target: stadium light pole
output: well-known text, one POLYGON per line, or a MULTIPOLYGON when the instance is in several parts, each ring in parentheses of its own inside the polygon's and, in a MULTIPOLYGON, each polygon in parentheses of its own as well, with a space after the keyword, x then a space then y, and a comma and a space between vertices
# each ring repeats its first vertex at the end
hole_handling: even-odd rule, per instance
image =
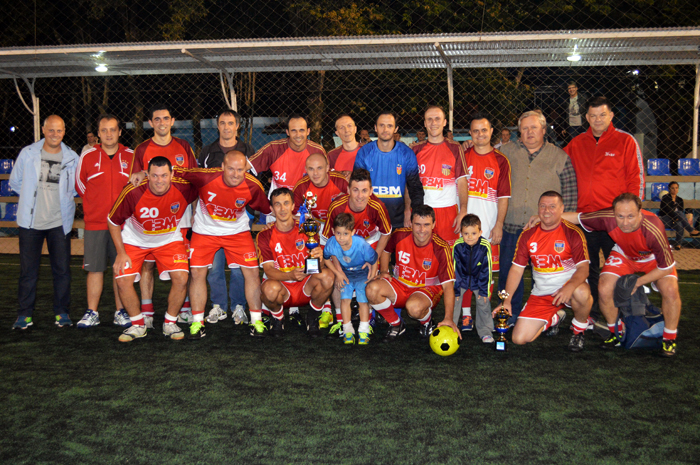
POLYGON ((692 151, 692 158, 697 160, 698 156, 698 127, 699 119, 700 97, 700 63, 696 67, 696 75, 694 95, 693 122, 693 131, 692 138, 693 142, 692 151))

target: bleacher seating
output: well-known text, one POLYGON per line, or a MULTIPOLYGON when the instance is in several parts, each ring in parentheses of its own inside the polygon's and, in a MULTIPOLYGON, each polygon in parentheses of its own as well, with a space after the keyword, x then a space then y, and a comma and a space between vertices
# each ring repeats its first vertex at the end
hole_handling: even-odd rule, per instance
POLYGON ((695 176, 700 175, 700 159, 679 159, 678 164, 678 174, 682 176, 695 176))
POLYGON ((671 176, 670 168, 670 164, 668 159, 649 159, 647 162, 647 174, 651 176, 671 176))

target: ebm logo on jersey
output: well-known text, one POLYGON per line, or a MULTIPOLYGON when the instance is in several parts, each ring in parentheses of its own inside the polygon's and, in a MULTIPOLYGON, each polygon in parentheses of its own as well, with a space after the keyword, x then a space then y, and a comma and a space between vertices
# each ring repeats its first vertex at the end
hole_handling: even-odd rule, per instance
POLYGON ((171 213, 175 214, 179 211, 180 207, 180 203, 178 202, 173 202, 175 203, 171 204, 170 209, 171 213))
POLYGON ((565 247, 565 242, 563 241, 555 241, 554 246, 555 251, 558 253, 560 253, 564 251, 565 247))
POLYGON ((235 202, 236 207, 240 209, 241 208, 245 205, 246 201, 244 198, 237 198, 235 202))
POLYGON ((442 167, 442 174, 446 176, 450 175, 452 167, 452 166, 447 164, 443 164, 442 167))
POLYGON ((304 247, 304 243, 303 239, 298 239, 295 244, 297 249, 300 250, 302 250, 304 247))
POLYGON ((173 263, 188 263, 188 259, 187 254, 177 254, 173 255, 173 263))
POLYGON ((399 164, 398 163, 396 169, 397 175, 401 175, 402 173, 402 166, 399 164))
POLYGON ((422 265, 422 266, 426 271, 430 269, 432 264, 432 260, 430 259, 424 259, 422 265))
POLYGON ((257 257, 256 252, 249 252, 244 254, 244 260, 247 261, 257 261, 257 257))
POLYGON ((485 175, 486 179, 490 179, 494 176, 495 172, 495 170, 489 167, 486 167, 484 171, 484 177, 485 175))
POLYGON ((175 158, 175 160, 179 166, 182 166, 184 163, 184 155, 176 155, 175 158))

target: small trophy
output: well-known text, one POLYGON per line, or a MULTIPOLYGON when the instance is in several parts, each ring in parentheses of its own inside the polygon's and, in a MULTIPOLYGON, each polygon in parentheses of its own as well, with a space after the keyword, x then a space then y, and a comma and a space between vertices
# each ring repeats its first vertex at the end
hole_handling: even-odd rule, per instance
POLYGON ((504 307, 504 301, 508 298, 509 294, 504 290, 498 292, 498 296, 501 300, 501 307, 496 315, 497 323, 496 328, 497 336, 495 340, 495 350, 499 352, 503 352, 507 351, 507 342, 506 335, 508 328, 507 320, 509 316, 504 307))
MULTIPOLYGON (((312 216, 310 209, 316 206, 317 197, 310 191, 306 193, 303 203, 299 208, 300 218, 300 231, 307 235, 308 239, 305 245, 309 252, 318 247, 320 243, 313 237, 318 234, 319 230, 320 222, 312 216)), ((306 257, 304 272, 307 274, 315 274, 320 273, 320 262, 318 258, 306 257)))

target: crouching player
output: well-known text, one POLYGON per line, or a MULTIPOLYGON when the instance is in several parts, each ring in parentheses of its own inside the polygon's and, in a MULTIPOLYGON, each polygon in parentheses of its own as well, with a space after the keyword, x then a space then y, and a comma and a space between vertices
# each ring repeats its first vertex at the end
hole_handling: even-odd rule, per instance
MULTIPOLYGON (((476 324, 477 332, 483 343, 489 344, 494 342, 492 334, 494 328, 491 314, 490 299, 492 268, 492 261, 491 246, 488 240, 481 236, 481 222, 478 216, 473 214, 468 214, 461 219, 461 237, 454 243, 453 252, 455 263, 455 291, 458 296, 461 289, 473 292, 476 298, 476 324)), ((459 312, 459 302, 456 298, 454 313, 459 312)), ((463 324, 462 331, 468 330, 463 324)))
POLYGON ((411 216, 411 228, 400 228, 393 232, 381 256, 379 278, 367 283, 366 294, 370 305, 382 315, 391 326, 383 341, 388 342, 394 341, 405 332, 404 322, 395 311, 395 307, 405 308, 409 316, 421 322, 420 335, 427 338, 435 327, 432 321, 432 310, 444 292, 445 318, 437 326, 450 326, 455 332, 459 332, 452 318, 454 303, 454 283, 455 279, 453 258, 450 246, 433 231, 435 227, 435 214, 432 208, 424 204, 413 209, 411 216), (391 253, 395 253, 396 261, 393 278, 388 272, 391 253))
POLYGON ((146 324, 140 309, 140 302, 133 285, 139 279, 145 257, 151 253, 155 259, 161 280, 172 280, 163 330, 164 336, 177 340, 184 339, 184 334, 175 322, 186 295, 189 269, 187 252, 180 228, 180 222, 188 205, 197 198, 197 190, 189 184, 173 179, 171 162, 166 158, 158 156, 149 161, 146 180, 135 186, 127 183, 108 216, 108 227, 117 252, 114 269, 120 297, 132 323, 118 339, 122 342, 129 342, 134 339, 146 336, 146 324))
MULTIPOLYGON (((593 302, 587 282, 589 264, 588 249, 582 232, 571 223, 562 219, 564 205, 562 196, 557 191, 547 191, 540 196, 538 207, 539 224, 522 232, 518 240, 513 264, 508 275, 505 289, 509 296, 504 302, 505 310, 511 315, 511 299, 521 279, 529 260, 532 261, 534 286, 530 296, 518 318, 512 333, 512 342, 520 345, 532 342, 544 331, 549 330, 547 334, 553 336, 557 334, 559 326, 565 318, 564 306, 570 306, 574 312, 573 329, 574 333, 567 348, 574 353, 583 350, 584 338, 588 318, 593 302)), ((500 307, 493 311, 494 317, 500 307)))
POLYGON ((336 276, 335 285, 340 291, 344 343, 350 345, 355 343, 355 331, 351 319, 351 301, 354 291, 359 305, 360 322, 358 330, 359 334, 357 341, 359 345, 368 345, 370 338, 371 328, 369 322, 369 307, 365 291, 368 272, 377 261, 378 256, 376 251, 361 237, 355 235, 355 219, 350 213, 342 213, 335 217, 333 224, 333 236, 327 241, 323 255, 327 265, 336 276))
MULTIPOLYGON (((305 245, 308 236, 299 231, 299 224, 293 217, 294 204, 292 191, 287 188, 279 188, 272 191, 270 198, 271 209, 276 220, 269 229, 260 232, 256 239, 260 263, 267 277, 262 284, 261 291, 262 302, 270 311, 272 315, 270 334, 275 338, 283 335, 284 306, 289 308, 311 304, 306 318, 308 335, 315 337, 320 336, 319 319, 324 304, 333 290, 334 274, 322 265, 320 273, 308 275, 304 273, 305 261, 307 257, 316 258, 323 262, 323 253, 319 246, 309 252, 305 245)), ((254 335, 264 335, 264 325, 262 321, 254 321, 254 335)))

